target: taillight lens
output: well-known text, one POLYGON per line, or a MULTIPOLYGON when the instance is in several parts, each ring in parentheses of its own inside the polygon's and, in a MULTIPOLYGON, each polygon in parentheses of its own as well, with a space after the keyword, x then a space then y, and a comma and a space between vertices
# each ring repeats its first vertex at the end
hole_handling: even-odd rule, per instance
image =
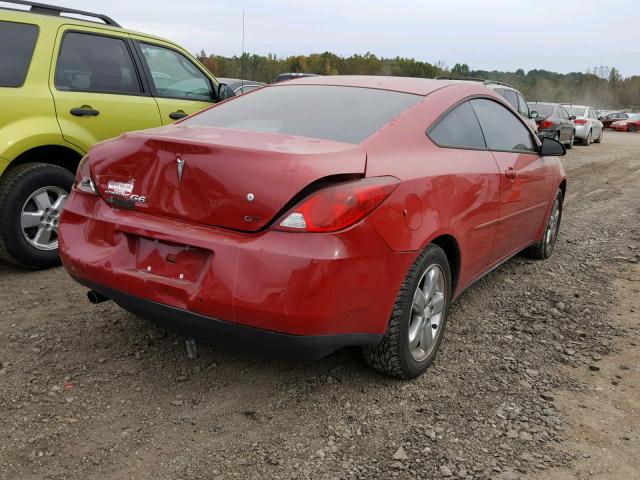
POLYGON ((375 177, 335 185, 318 191, 309 196, 284 216, 275 229, 285 231, 312 232, 318 233, 325 232, 332 232, 344 229, 353 225, 375 210, 397 187, 399 180, 394 177, 375 177))
POLYGON ((587 122, 587 120, 585 119, 575 119, 574 122, 577 125, 585 125, 587 122))
POLYGON ((75 186, 77 190, 94 195, 98 195, 98 191, 92 178, 90 169, 89 160, 89 155, 83 157, 78 166, 76 174, 76 179, 75 186))
POLYGON ((539 125, 539 128, 544 129, 548 129, 552 127, 553 126, 553 122, 552 121, 548 119, 545 119, 541 121, 539 125))

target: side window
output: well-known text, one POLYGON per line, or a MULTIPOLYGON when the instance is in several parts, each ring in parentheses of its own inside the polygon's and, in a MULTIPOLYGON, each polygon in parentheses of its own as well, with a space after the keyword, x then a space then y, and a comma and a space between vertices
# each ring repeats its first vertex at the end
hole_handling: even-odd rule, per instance
POLYGON ((519 113, 520 113, 528 119, 530 114, 528 106, 522 95, 518 94, 517 93, 518 105, 518 109, 519 113))
POLYGON ((452 110, 448 113, 433 127, 429 130, 429 136, 439 147, 454 147, 476 149, 487 149, 486 144, 477 118, 469 102, 465 102, 452 110))
POLYGON ((523 124, 518 117, 497 102, 486 99, 473 99, 471 103, 479 121, 487 144, 490 150, 507 151, 537 152, 536 148, 529 130, 523 124))
POLYGON ((514 109, 518 110, 518 101, 517 94, 512 90, 503 90, 504 93, 502 95, 514 109))
POLYGON ((185 99, 201 101, 211 101, 213 97, 212 84, 208 77, 185 56, 170 49, 154 45, 141 43, 140 47, 152 77, 152 82, 155 89, 156 96, 170 98, 185 99))
POLYGON ((560 106, 559 108, 558 106, 561 117, 561 118, 566 119, 568 120, 569 118, 568 112, 562 107, 560 106))
POLYGON ((38 35, 38 27, 35 25, 10 22, 0 20, 0 87, 21 87, 25 81, 35 46, 38 35))
POLYGON ((138 94, 142 92, 140 82, 126 42, 122 39, 91 34, 68 32, 64 36, 60 49, 55 75, 55 85, 58 90, 65 91, 73 91, 124 94, 138 94))

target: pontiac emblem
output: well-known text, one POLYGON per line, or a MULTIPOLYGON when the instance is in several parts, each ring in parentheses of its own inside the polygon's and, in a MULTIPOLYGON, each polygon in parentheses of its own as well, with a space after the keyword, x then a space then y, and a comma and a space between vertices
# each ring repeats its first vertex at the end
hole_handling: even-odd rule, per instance
POLYGON ((185 160, 183 160, 179 158, 176 159, 177 165, 177 171, 179 183, 181 182, 183 175, 185 164, 185 160))

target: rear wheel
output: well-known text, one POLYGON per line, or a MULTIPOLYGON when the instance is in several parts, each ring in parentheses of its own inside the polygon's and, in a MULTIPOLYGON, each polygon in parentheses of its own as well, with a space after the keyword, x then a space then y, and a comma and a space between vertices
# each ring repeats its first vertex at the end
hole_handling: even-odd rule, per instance
POLYGON ((446 255, 442 249, 436 245, 429 245, 413 264, 398 294, 386 332, 381 342, 377 345, 363 348, 364 357, 374 369, 386 374, 407 379, 416 377, 422 374, 434 360, 444 334, 451 294, 451 276, 449 264, 446 255))
POLYGON ((592 132, 593 131, 589 130, 587 137, 582 141, 583 145, 587 146, 591 144, 592 142, 592 132))
POLYGON ((593 141, 595 142, 593 143, 601 143, 603 137, 604 129, 605 128, 602 128, 600 133, 597 139, 593 141))
POLYGON ((557 238, 562 214, 563 204, 563 195, 562 190, 558 189, 551 211, 547 220, 546 226, 541 240, 527 249, 525 253, 531 258, 541 260, 549 258, 553 252, 557 238))
POLYGON ((572 149, 573 145, 575 141, 575 132, 572 132, 569 142, 566 144, 566 148, 568 149, 572 149))
POLYGON ((59 218, 74 180, 73 174, 64 168, 52 165, 37 163, 28 163, 11 169, 0 179, 0 258, 20 266, 31 268, 49 268, 60 264, 58 253, 58 226, 59 218))
POLYGON ((628 126, 628 132, 634 133, 637 132, 637 126, 632 124, 628 126))

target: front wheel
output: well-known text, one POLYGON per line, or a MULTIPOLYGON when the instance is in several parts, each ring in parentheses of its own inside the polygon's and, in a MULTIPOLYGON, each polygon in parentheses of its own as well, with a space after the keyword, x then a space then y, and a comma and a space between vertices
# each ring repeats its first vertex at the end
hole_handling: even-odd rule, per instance
POLYGON ((422 374, 434 360, 444 333, 451 296, 451 276, 449 263, 445 252, 438 246, 433 244, 428 246, 413 264, 402 285, 397 297, 385 335, 379 344, 363 348, 364 357, 374 369, 386 374, 406 379, 415 378, 422 374))
POLYGON ((562 190, 558 189, 551 211, 547 220, 543 236, 539 242, 533 245, 526 250, 527 256, 534 259, 543 260, 550 257, 554 250, 559 230, 563 207, 563 195, 562 190))
POLYGON ((12 168, 4 174, 0 182, 0 258, 20 266, 30 268, 47 268, 59 265, 58 248, 58 226, 59 218, 75 178, 72 173, 65 169, 54 165, 35 163, 28 163, 12 168))

